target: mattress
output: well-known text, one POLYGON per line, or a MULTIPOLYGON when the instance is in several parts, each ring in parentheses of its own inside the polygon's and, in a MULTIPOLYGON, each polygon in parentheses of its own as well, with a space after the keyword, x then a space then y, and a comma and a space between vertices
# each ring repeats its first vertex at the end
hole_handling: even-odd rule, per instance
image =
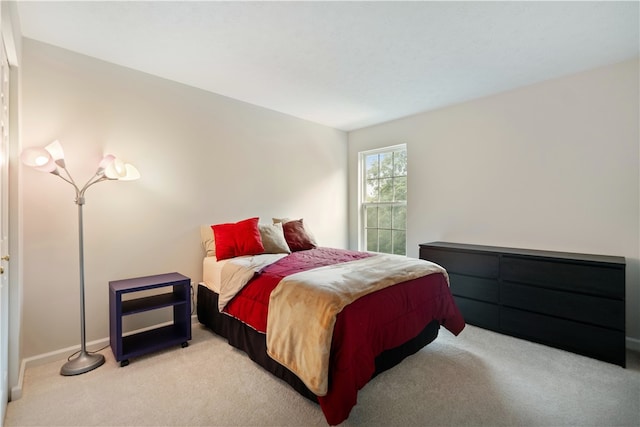
POLYGON ((203 281, 201 284, 205 286, 214 292, 220 293, 220 289, 222 269, 224 265, 229 260, 224 260, 218 261, 214 255, 210 257, 205 257, 203 261, 203 281))

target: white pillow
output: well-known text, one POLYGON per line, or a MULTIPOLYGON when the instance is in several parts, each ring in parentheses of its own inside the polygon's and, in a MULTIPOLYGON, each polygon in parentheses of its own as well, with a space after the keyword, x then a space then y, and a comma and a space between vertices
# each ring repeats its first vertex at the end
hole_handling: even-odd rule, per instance
POLYGON ((216 254, 215 249, 215 240, 213 230, 211 225, 201 225, 201 242, 206 252, 206 257, 215 257, 216 254))
POLYGON ((291 252, 285 238, 282 223, 278 223, 274 224, 258 224, 258 226, 261 236, 264 249, 264 253, 276 254, 279 253, 289 253, 291 252))

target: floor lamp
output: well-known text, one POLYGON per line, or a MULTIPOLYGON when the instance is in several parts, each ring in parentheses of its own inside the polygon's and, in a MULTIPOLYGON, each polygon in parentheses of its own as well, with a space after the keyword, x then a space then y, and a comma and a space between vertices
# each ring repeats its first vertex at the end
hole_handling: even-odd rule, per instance
POLYGON ((81 349, 77 357, 69 360, 62 366, 60 374, 65 376, 82 374, 100 366, 105 362, 104 355, 97 353, 88 353, 86 349, 84 281, 83 217, 83 206, 85 202, 84 194, 89 187, 96 183, 108 180, 134 180, 139 178, 140 174, 134 166, 124 163, 110 154, 103 157, 94 176, 80 189, 66 168, 62 147, 57 140, 44 147, 28 148, 21 153, 21 161, 26 165, 39 171, 51 173, 69 183, 74 187, 76 194, 75 202, 78 207, 79 249, 80 293, 81 341, 81 349))

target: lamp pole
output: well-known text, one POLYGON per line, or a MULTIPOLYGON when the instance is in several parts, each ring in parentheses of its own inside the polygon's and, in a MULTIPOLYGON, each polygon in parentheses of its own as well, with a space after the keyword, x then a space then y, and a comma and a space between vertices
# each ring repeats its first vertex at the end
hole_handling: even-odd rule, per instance
POLYGON ((75 359, 71 359, 62 366, 59 374, 67 376, 81 374, 101 366, 105 361, 105 357, 99 353, 88 353, 86 349, 85 309, 85 288, 84 265, 83 224, 83 206, 85 202, 84 197, 80 195, 76 186, 77 197, 75 201, 78 206, 79 249, 79 263, 80 285, 80 305, 81 347, 80 354, 75 359))

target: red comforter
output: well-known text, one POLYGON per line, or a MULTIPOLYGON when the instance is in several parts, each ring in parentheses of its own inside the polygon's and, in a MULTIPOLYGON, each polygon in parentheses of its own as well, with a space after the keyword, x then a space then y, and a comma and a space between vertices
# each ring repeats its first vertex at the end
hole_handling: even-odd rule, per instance
MULTIPOLYGON (((434 319, 456 335, 461 332, 465 324, 449 290, 446 278, 441 274, 433 274, 401 283, 364 296, 348 306, 339 314, 335 324, 331 349, 329 390, 326 396, 317 397, 328 424, 335 425, 344 421, 357 401, 357 393, 371 378, 375 370, 375 359, 381 352, 398 346, 418 335, 434 319)), ((262 333, 266 333, 267 312, 270 293, 285 276, 310 269, 369 257, 369 253, 327 248, 319 248, 306 251, 295 252, 267 267, 244 287, 225 307, 225 313, 237 318, 262 333)))

